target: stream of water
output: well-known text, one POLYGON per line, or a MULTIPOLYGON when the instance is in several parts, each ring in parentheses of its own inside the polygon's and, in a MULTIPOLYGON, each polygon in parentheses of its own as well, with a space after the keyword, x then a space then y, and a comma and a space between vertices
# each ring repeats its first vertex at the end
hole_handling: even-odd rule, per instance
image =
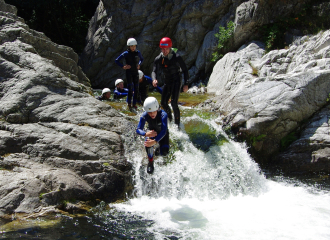
MULTIPOLYGON (((155 170, 153 174, 146 174, 147 157, 142 145, 143 139, 138 137, 131 141, 126 156, 133 163, 135 171, 134 180, 135 186, 134 193, 124 202, 107 205, 103 204, 93 210, 93 214, 81 217, 68 217, 58 216, 59 222, 51 227, 28 227, 15 231, 0 234, 1 239, 159 239, 202 239, 213 240, 270 239, 305 240, 309 239, 326 240, 330 239, 330 188, 325 184, 317 184, 313 181, 305 182, 291 178, 285 178, 280 176, 266 177, 265 173, 251 158, 247 152, 245 145, 231 140, 222 129, 217 119, 203 116, 195 114, 183 114, 182 121, 182 128, 179 132, 174 124, 169 125, 171 144, 171 149, 168 157, 156 157, 155 162, 155 170)), ((190 108, 181 108, 182 113, 189 112, 190 108)))
MULTIPOLYGON (((330 195, 328 189, 321 189, 316 185, 308 185, 296 180, 277 178, 276 181, 267 179, 256 163, 249 156, 244 145, 231 140, 214 119, 205 120, 196 115, 185 118, 183 122, 188 125, 192 123, 196 126, 207 125, 221 141, 214 145, 210 144, 205 148, 201 143, 192 141, 190 135, 183 130, 179 132, 175 125, 170 125, 170 134, 172 142, 180 147, 169 157, 171 164, 165 164, 169 160, 160 157, 156 160, 155 171, 151 176, 147 174, 143 162, 146 157, 144 152, 135 153, 127 156, 134 164, 136 171, 135 179, 136 183, 135 196, 125 203, 111 205, 118 210, 142 217, 142 218, 154 222, 145 229, 151 233, 154 239, 282 239, 330 239, 330 195)), ((198 141, 208 141, 206 136, 198 141)))

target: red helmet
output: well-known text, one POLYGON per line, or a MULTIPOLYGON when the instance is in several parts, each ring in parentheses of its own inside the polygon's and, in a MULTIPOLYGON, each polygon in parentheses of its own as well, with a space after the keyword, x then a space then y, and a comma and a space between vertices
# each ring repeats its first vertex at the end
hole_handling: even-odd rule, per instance
POLYGON ((160 41, 160 45, 159 43, 160 48, 171 48, 172 46, 172 42, 170 38, 166 37, 162 38, 160 41))

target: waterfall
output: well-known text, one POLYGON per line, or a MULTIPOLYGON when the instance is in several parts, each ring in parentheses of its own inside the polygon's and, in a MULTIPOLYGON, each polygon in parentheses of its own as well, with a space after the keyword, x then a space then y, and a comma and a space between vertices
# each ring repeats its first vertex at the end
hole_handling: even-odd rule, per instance
POLYGON ((171 149, 170 156, 166 157, 156 157, 155 162, 155 172, 151 175, 147 174, 145 164, 148 162, 144 150, 135 156, 130 156, 136 168, 135 183, 136 181, 136 196, 143 196, 171 198, 196 198, 200 200, 211 199, 224 199, 230 196, 239 194, 250 195, 258 195, 260 191, 264 188, 265 177, 261 174, 257 164, 251 160, 244 147, 239 143, 232 141, 223 131, 220 125, 215 124, 213 120, 204 120, 195 115, 184 120, 187 121, 202 122, 215 130, 218 136, 225 136, 226 140, 220 145, 211 146, 207 152, 205 152, 195 147, 184 130, 178 131, 174 124, 170 124, 169 128, 171 141, 180 147, 176 150, 171 149))
POLYGON ((135 184, 135 192, 126 203, 110 204, 119 211, 123 211, 154 222, 145 230, 152 233, 154 239, 275 239, 330 239, 330 196, 328 191, 320 191, 297 182, 291 183, 285 180, 281 181, 274 181, 267 179, 259 167, 251 158, 247 152, 245 145, 234 141, 228 137, 216 119, 204 119, 196 114, 182 119, 183 126, 192 125, 195 130, 199 126, 207 126, 217 139, 209 144, 206 134, 197 137, 202 143, 197 143, 192 140, 192 133, 187 133, 183 127, 179 132, 174 124, 169 125, 171 148, 169 156, 155 158, 155 170, 153 174, 147 174, 146 170, 147 158, 143 145, 143 139, 137 138, 133 148, 138 149, 127 154, 128 159, 132 162, 135 168, 134 180, 135 184), (206 144, 203 148, 203 140, 206 144))

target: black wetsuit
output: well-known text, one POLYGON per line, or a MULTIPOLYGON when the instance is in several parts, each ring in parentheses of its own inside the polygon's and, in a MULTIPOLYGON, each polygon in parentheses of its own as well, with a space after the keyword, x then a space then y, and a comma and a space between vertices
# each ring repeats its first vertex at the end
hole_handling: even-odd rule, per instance
MULTIPOLYGON (((153 130, 157 132, 157 136, 155 137, 151 139, 153 139, 159 143, 160 147, 160 154, 163 155, 167 155, 169 151, 169 135, 167 123, 167 113, 163 110, 158 110, 157 115, 155 119, 153 119, 149 116, 147 112, 145 112, 141 115, 139 123, 136 130, 137 134, 144 136, 145 136, 146 132, 144 130, 145 123, 148 122, 148 128, 149 130, 153 130)), ((146 147, 146 149, 149 159, 153 157, 153 147, 146 147)))
POLYGON ((143 58, 140 52, 137 50, 133 52, 132 51, 128 49, 128 50, 124 52, 115 60, 116 64, 120 66, 120 67, 124 67, 124 65, 119 61, 124 58, 126 62, 126 65, 130 65, 131 67, 130 69, 126 69, 126 73, 127 87, 129 91, 128 94, 127 100, 128 104, 131 104, 131 100, 133 95, 133 104, 135 107, 137 100, 137 96, 139 92, 139 77, 138 72, 137 65, 139 65, 143 62, 143 58), (133 94, 134 91, 134 96, 133 94))
POLYGON ((161 104, 162 108, 166 111, 171 122, 172 119, 171 110, 169 106, 168 107, 168 102, 171 96, 171 104, 174 113, 175 123, 179 125, 180 123, 180 111, 178 105, 178 100, 181 88, 181 69, 184 75, 184 85, 186 85, 189 77, 188 70, 182 58, 178 55, 172 50, 169 55, 165 57, 162 53, 155 58, 153 67, 152 78, 154 80, 158 78, 157 73, 162 72, 162 78, 164 81, 163 91, 161 99, 161 104))

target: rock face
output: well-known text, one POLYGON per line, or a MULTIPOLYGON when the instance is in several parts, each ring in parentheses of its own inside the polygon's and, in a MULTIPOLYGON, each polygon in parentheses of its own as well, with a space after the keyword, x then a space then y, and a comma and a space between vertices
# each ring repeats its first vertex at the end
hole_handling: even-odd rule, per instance
POLYGON ((314 36, 306 36, 297 40, 287 49, 272 51, 264 55, 262 43, 254 42, 243 46, 235 53, 227 53, 215 66, 207 87, 209 92, 214 92, 216 96, 213 101, 213 108, 218 109, 224 117, 224 123, 230 125, 251 142, 253 151, 259 162, 276 162, 282 164, 287 171, 321 171, 330 172, 329 157, 329 128, 328 124, 330 81, 330 32, 329 30, 314 36), (287 145, 298 138, 286 151, 287 145))
POLYGON ((182 56, 190 71, 190 83, 201 79, 205 79, 212 69, 213 65, 211 61, 212 55, 216 48, 217 40, 214 35, 219 32, 219 26, 226 26, 228 21, 233 21, 236 25, 234 36, 226 51, 238 49, 242 44, 254 38, 261 26, 276 20, 279 16, 284 17, 294 12, 299 12, 303 5, 310 0, 275 1, 271 0, 225 0, 221 1, 207 0, 180 1, 176 0, 162 2, 143 0, 133 2, 129 1, 119 1, 101 0, 96 12, 90 23, 85 50, 81 58, 80 65, 91 81, 93 88, 113 87, 117 78, 126 79, 125 72, 115 64, 115 60, 126 48, 126 40, 131 37, 137 38, 138 47, 145 59, 141 67, 146 75, 150 75, 154 58, 159 54, 159 40, 165 36, 170 37, 173 41, 173 47, 178 48, 178 53, 182 56))
POLYGON ((329 104, 320 111, 315 114, 305 125, 299 133, 299 138, 290 145, 287 150, 282 153, 278 156, 278 160, 282 167, 286 171, 306 171, 323 172, 330 173, 330 151, 329 130, 330 108, 329 104))
POLYGON ((66 201, 85 201, 98 199, 108 201, 113 201, 124 196, 132 188, 131 177, 131 166, 124 157, 123 139, 120 135, 132 128, 129 120, 108 105, 95 99, 91 94, 90 82, 77 64, 79 56, 70 48, 55 44, 43 34, 30 29, 21 18, 17 17, 15 7, 6 4, 0 0, 0 135, 0 216, 4 217, 14 213, 28 214, 40 211, 50 206, 58 207, 66 201))

